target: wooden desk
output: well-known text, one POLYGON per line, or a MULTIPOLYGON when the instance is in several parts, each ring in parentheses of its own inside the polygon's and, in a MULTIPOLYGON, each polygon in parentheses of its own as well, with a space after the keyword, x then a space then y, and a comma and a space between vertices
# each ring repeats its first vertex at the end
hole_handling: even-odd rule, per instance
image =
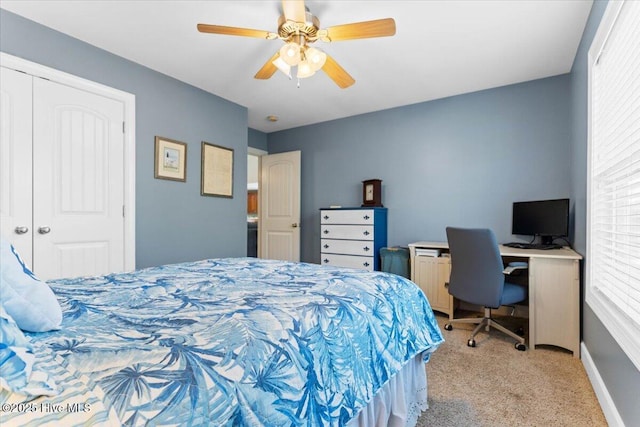
MULTIPOLYGON (((574 357, 580 357, 580 275, 579 262, 583 257, 568 247, 552 250, 535 250, 512 248, 500 245, 500 254, 508 261, 522 260, 529 263, 528 276, 529 302, 529 347, 534 350, 536 345, 552 345, 564 348, 573 352, 574 357)), ((411 278, 426 294, 434 310, 442 312, 453 318, 454 300, 444 285, 449 281, 450 261, 448 257, 448 244, 444 242, 416 242, 409 244, 411 261, 411 278), (416 256, 416 249, 436 249, 441 251, 440 257, 416 256)))

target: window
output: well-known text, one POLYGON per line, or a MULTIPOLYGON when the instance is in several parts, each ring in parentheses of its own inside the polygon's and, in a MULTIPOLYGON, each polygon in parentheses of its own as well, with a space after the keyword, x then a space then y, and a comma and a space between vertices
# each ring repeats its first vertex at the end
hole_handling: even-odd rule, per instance
POLYGON ((589 153, 587 187, 587 234, 586 301, 635 365, 640 369, 640 1, 609 2, 589 52, 589 153))

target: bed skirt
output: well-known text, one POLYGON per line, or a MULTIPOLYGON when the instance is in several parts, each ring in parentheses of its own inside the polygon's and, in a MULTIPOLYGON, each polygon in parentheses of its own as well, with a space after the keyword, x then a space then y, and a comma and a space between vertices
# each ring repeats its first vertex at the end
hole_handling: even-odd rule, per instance
POLYGON ((348 423, 348 427, 414 427, 422 411, 428 409, 427 396, 427 379, 423 354, 418 354, 414 359, 407 363, 398 374, 391 378, 360 413, 357 417, 348 423))

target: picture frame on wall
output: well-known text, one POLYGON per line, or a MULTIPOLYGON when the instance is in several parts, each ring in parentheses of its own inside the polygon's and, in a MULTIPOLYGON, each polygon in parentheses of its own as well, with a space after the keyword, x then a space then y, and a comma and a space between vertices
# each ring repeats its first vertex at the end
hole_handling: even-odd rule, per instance
POLYGON ((202 141, 201 152, 201 196, 208 196, 233 198, 233 166, 234 150, 232 149, 202 141))
POLYGON ((174 181, 186 182, 187 152, 187 145, 186 143, 158 136, 155 136, 155 153, 154 178, 159 179, 173 180, 174 181))

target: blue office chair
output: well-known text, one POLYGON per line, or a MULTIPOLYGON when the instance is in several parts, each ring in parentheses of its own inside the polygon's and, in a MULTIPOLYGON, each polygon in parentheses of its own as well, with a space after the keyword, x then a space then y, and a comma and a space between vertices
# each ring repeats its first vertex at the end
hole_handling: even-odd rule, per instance
POLYGON ((444 326, 447 331, 452 329, 452 323, 470 323, 478 325, 473 331, 467 343, 471 347, 475 347, 475 337, 482 327, 486 326, 487 331, 492 327, 504 333, 517 340, 515 348, 521 351, 526 350, 524 338, 497 323, 491 316, 491 309, 496 309, 503 305, 511 305, 525 300, 527 296, 527 291, 526 287, 506 282, 503 272, 504 268, 498 245, 494 233, 489 229, 468 229, 447 227, 446 230, 451 259, 451 271, 448 292, 458 300, 485 307, 485 317, 453 319, 444 326))

